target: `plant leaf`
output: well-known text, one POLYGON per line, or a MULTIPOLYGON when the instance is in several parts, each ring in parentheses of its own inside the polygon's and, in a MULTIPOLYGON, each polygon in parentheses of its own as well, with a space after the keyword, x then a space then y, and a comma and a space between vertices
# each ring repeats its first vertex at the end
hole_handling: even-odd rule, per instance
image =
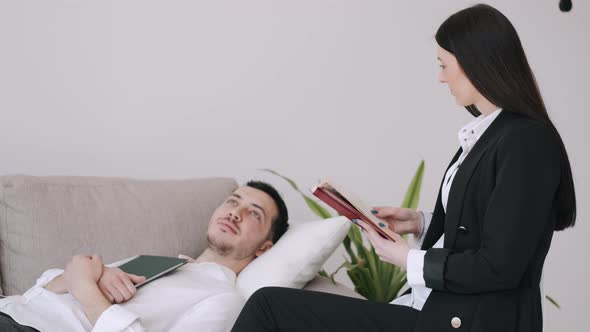
POLYGON ((332 216, 330 212, 325 208, 323 207, 318 203, 310 198, 306 195, 302 193, 301 194, 311 211, 319 217, 323 219, 331 218, 332 216))
POLYGON ((561 307, 551 296, 547 295, 544 297, 556 307, 559 309, 561 309, 561 307))
POLYGON ((331 218, 332 214, 325 208, 311 198, 299 189, 299 188, 295 181, 271 169, 259 169, 262 171, 270 173, 279 177, 288 182, 291 187, 301 195, 308 206, 313 213, 319 217, 323 219, 331 218))
POLYGON ((271 169, 258 169, 261 171, 267 172, 275 175, 280 177, 289 183, 296 191, 301 193, 301 191, 296 183, 291 179, 271 169))
POLYGON ((415 209, 418 207, 419 199, 422 183, 425 167, 425 163, 423 159, 419 165, 406 192, 403 202, 401 206, 403 207, 415 209))
POLYGON ((357 264, 358 260, 356 255, 353 251, 351 247, 351 233, 355 227, 351 227, 348 233, 344 239, 343 241, 343 245, 346 251, 351 259, 351 263, 353 264, 357 264))

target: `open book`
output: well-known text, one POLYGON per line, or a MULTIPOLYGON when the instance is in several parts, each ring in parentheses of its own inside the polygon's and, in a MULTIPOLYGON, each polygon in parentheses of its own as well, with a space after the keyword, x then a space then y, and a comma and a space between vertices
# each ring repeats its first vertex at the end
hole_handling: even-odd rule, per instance
POLYGON ((161 256, 139 255, 118 266, 122 270, 127 273, 143 276, 147 279, 143 282, 135 285, 137 288, 164 275, 174 270, 187 263, 187 259, 173 257, 161 256))
POLYGON ((394 237, 394 232, 387 227, 382 227, 378 224, 384 224, 384 222, 372 214, 367 206, 359 199, 352 194, 344 191, 342 187, 332 181, 325 180, 311 190, 313 195, 314 195, 327 204, 342 215, 350 219, 357 219, 362 220, 367 223, 377 231, 381 235, 386 238, 395 242, 394 237))

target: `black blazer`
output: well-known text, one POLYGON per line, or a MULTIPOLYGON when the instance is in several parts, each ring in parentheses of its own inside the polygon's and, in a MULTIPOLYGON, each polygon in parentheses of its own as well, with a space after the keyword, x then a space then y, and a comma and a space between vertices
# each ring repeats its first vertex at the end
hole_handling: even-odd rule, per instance
MULTIPOLYGON (((427 250, 424 263, 424 277, 426 286, 433 289, 419 316, 415 331, 517 331, 521 332, 542 331, 541 295, 539 286, 544 260, 549 249, 555 224, 554 198, 560 179, 560 164, 562 156, 558 140, 549 127, 505 109, 481 136, 458 169, 450 190, 446 213, 442 207, 440 190, 430 226, 425 236, 422 249, 427 250), (444 232, 444 248, 431 248, 444 232)), ((452 160, 451 165, 457 160, 461 153, 461 148, 452 160)))

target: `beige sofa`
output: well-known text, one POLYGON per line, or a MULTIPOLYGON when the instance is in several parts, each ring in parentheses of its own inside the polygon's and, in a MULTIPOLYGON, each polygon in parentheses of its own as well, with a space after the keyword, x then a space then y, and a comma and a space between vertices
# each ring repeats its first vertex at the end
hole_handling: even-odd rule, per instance
MULTIPOLYGON (((77 253, 100 253, 106 263, 137 254, 177 255, 181 253, 197 257, 206 247, 206 226, 213 211, 238 185, 232 178, 208 178, 184 180, 141 180, 118 178, 72 177, 37 177, 20 175, 0 176, 0 292, 5 295, 19 294, 29 288, 43 271, 52 267, 63 267, 70 256, 77 253)), ((333 284, 323 277, 316 277, 304 288, 361 298, 358 294, 339 284, 333 284)))

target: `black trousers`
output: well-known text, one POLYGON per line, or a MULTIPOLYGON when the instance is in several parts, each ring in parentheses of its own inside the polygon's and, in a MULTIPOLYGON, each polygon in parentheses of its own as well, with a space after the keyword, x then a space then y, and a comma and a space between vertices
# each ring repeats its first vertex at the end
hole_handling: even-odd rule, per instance
POLYGON ((38 330, 31 327, 22 325, 13 320, 10 316, 2 312, 0 312, 0 331, 5 332, 39 332, 38 330))
POLYGON ((250 297, 241 312, 231 332, 254 332, 303 331, 308 332, 319 331, 323 332, 336 331, 384 331, 399 332, 412 331, 420 311, 404 306, 371 302, 364 300, 324 293, 295 289, 275 287, 267 287, 259 290, 250 297))

